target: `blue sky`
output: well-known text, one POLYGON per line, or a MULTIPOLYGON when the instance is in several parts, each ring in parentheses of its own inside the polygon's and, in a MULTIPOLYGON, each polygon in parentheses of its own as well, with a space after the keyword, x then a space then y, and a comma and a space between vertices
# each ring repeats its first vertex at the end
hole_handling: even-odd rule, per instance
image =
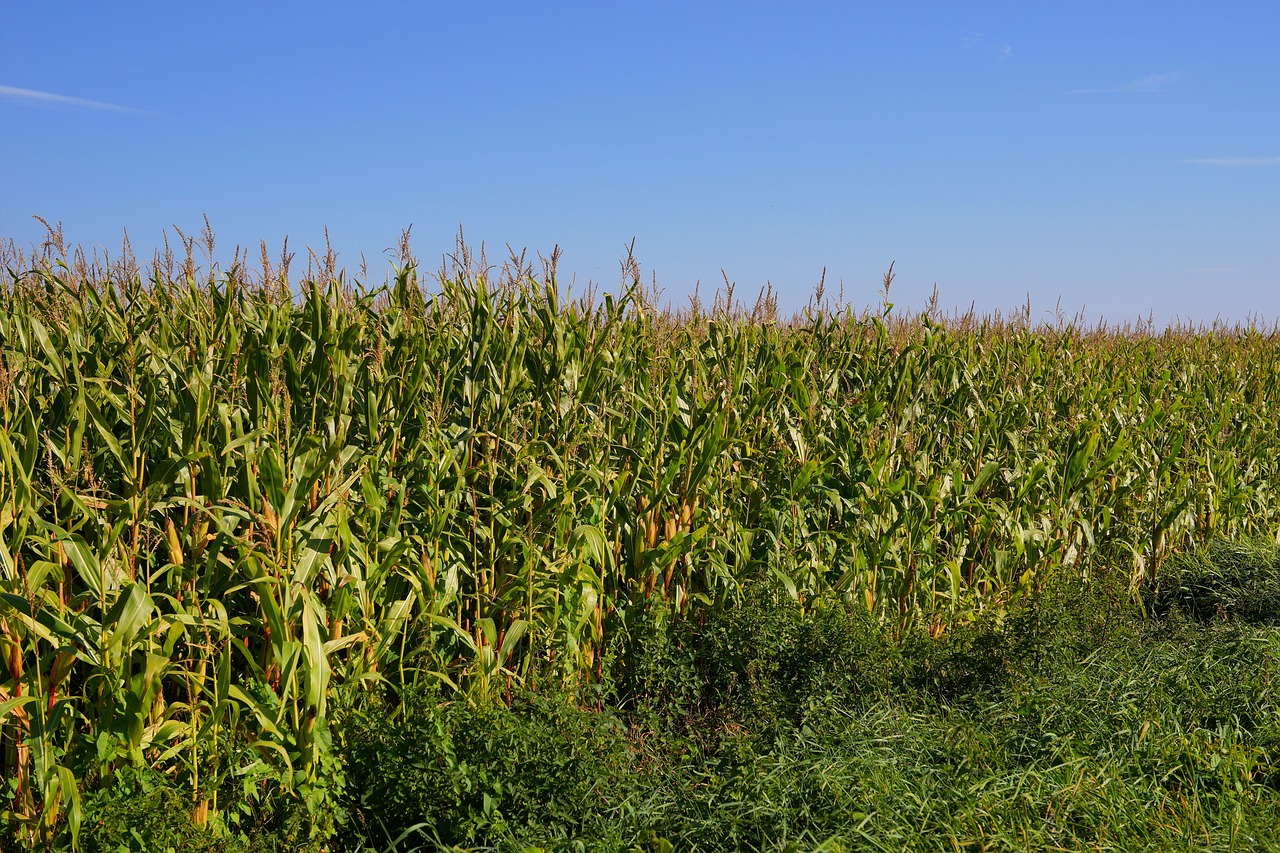
POLYGON ((69 240, 117 252, 125 227, 136 250, 146 255, 171 225, 196 233, 207 213, 227 257, 236 243, 322 247, 327 224, 342 265, 357 266, 362 251, 381 282, 387 249, 410 223, 419 258, 433 270, 459 231, 500 259, 507 244, 544 253, 562 247, 561 277, 614 285, 627 243, 670 298, 683 301, 700 279, 705 297, 725 273, 743 295, 771 281, 785 309, 803 307, 821 273, 857 307, 874 302, 884 268, 896 261, 895 303, 919 308, 936 283, 942 305, 1009 310, 1030 300, 1033 316, 1046 319, 1055 308, 1110 319, 1280 319, 1280 9, 1280 3, 922 3, 69 3, 8 0, 0 8, 0 235, 28 244, 44 234, 33 213, 63 223, 69 240))

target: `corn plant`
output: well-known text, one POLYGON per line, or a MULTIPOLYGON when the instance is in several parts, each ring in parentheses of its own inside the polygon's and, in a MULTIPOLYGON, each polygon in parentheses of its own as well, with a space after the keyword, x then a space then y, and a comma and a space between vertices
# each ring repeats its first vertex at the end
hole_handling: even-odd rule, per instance
POLYGON ((656 626, 734 606, 744 580, 767 579, 806 609, 841 600, 903 631, 923 624, 933 633, 1075 574, 1118 572, 1140 593, 1167 557, 1217 535, 1280 537, 1280 339, 1276 330, 1035 327, 1025 318, 918 317, 819 309, 781 321, 767 295, 751 310, 720 296, 710 311, 661 309, 633 271, 618 293, 576 298, 562 291, 552 265, 538 275, 518 258, 498 273, 463 256, 433 281, 407 257, 385 287, 367 288, 326 264, 298 283, 264 259, 262 274, 198 272, 188 243, 186 264, 94 266, 80 253, 4 254, 8 279, 0 288, 0 714, 7 816, 33 844, 78 818, 78 790, 124 766, 158 769, 184 784, 196 823, 220 820, 220 795, 234 779, 261 797, 283 790, 323 814, 332 783, 330 716, 385 692, 432 681, 465 702, 503 702, 513 687, 607 678, 606 657, 645 612, 656 626))

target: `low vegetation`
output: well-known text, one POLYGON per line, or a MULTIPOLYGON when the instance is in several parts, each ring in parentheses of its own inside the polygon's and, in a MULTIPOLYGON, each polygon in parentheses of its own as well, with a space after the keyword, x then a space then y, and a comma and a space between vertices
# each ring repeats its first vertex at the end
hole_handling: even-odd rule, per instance
POLYGON ((142 271, 127 253, 113 265, 88 260, 56 232, 32 254, 6 246, 0 298, 0 711, 5 835, 21 850, 249 850, 576 849, 659 850, 1046 849, 1263 849, 1280 844, 1280 730, 1275 696, 1280 665, 1280 330, 1084 326, 1076 322, 894 314, 886 275, 880 311, 859 314, 828 303, 820 289, 804 314, 783 320, 768 292, 749 308, 722 292, 711 305, 663 311, 630 262, 621 293, 566 297, 548 260, 539 273, 516 257, 499 272, 464 251, 434 279, 420 276, 404 241, 398 272, 385 288, 365 288, 319 257, 298 284, 283 261, 202 274, 191 242, 142 271))

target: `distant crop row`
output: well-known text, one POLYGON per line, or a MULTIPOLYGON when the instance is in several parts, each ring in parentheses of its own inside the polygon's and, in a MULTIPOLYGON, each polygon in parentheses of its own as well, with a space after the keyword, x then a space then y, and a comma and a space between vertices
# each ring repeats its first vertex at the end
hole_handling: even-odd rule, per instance
POLYGON ((864 608, 897 631, 924 626, 933 632, 1051 584, 1060 573, 1120 572, 1136 591, 1153 583, 1166 556, 1215 535, 1280 537, 1280 336, 1272 329, 1147 332, 813 311, 787 322, 738 310, 662 312, 639 286, 594 300, 569 300, 550 276, 521 271, 496 279, 463 268, 429 286, 407 265, 388 289, 366 293, 336 274, 290 287, 285 277, 85 276, 51 263, 10 272, 0 291, 0 717, 6 816, 37 836, 62 819, 78 820, 76 788, 126 765, 156 767, 190 789, 197 823, 216 813, 228 780, 298 792, 319 804, 330 781, 328 713, 385 687, 434 680, 475 702, 500 701, 515 684, 572 684, 624 665, 630 632, 733 605, 745 578, 773 580, 806 609, 837 601, 864 608))

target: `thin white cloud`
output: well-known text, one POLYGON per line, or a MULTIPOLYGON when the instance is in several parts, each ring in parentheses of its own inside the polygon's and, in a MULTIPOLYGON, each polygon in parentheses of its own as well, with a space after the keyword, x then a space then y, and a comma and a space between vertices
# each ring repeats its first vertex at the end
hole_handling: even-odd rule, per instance
POLYGON ((1154 73, 1116 86, 1100 88, 1085 88, 1068 90, 1067 94, 1074 94, 1151 93, 1165 91, 1173 84, 1179 81, 1184 77, 1181 71, 1154 73))
POLYGON ((121 105, 74 97, 41 91, 0 85, 0 100, 32 106, 58 106, 142 115, 155 115, 147 111, 121 105))
POLYGON ((1280 157, 1262 157, 1260 158, 1207 158, 1182 160, 1182 163, 1202 165, 1237 167, 1273 166, 1280 165, 1280 157))
POLYGON ((976 53, 982 56, 994 55, 1002 62, 1011 58, 1013 53, 1012 45, 1008 41, 992 42, 986 42, 984 33, 973 31, 964 31, 961 36, 960 43, 961 49, 966 51, 981 47, 976 53))

